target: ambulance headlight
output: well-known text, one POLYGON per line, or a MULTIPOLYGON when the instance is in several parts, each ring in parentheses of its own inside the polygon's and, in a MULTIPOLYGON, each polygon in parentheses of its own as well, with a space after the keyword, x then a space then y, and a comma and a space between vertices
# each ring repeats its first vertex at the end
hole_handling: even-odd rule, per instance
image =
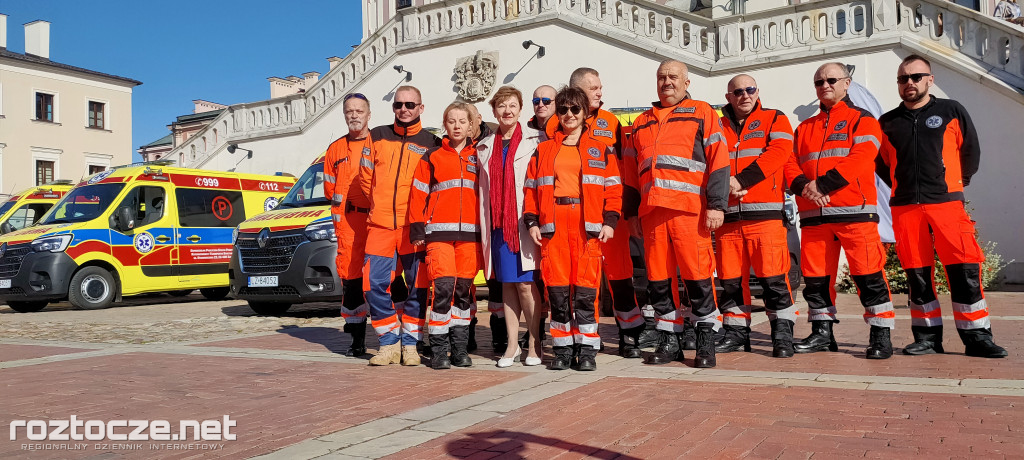
POLYGON ((320 241, 324 240, 337 241, 333 222, 329 221, 325 222, 311 224, 306 227, 304 232, 307 238, 311 241, 320 241))
POLYGON ((30 243, 32 250, 36 252, 62 252, 66 250, 73 238, 71 234, 60 235, 38 238, 30 243))
POLYGON ((236 242, 239 232, 238 228, 236 227, 235 227, 232 232, 231 241, 233 245, 236 242))

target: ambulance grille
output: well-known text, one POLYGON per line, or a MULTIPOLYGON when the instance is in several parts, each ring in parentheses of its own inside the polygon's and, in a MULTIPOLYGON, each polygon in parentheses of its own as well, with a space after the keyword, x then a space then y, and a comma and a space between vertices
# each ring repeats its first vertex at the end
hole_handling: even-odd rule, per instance
POLYGON ((277 273, 286 271, 290 264, 297 246, 306 240, 302 233, 281 235, 272 235, 267 241, 264 248, 260 248, 256 238, 245 238, 239 237, 236 242, 239 252, 243 271, 250 274, 277 273))
POLYGON ((242 287, 239 293, 242 296, 299 296, 299 293, 297 289, 291 286, 279 286, 277 287, 260 287, 256 288, 242 287))
POLYGON ((25 244, 23 245, 17 245, 8 247, 2 258, 0 258, 0 277, 12 277, 18 273, 23 259, 31 250, 29 244, 25 244))

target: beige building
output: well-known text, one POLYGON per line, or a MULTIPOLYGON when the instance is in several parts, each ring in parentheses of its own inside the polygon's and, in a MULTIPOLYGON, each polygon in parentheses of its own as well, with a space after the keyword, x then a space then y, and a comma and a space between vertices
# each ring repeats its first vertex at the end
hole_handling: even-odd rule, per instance
POLYGON ((49 59, 49 22, 35 21, 24 25, 25 54, 7 51, 7 16, 0 14, 0 194, 6 195, 28 187, 58 179, 78 180, 92 173, 132 161, 132 91, 139 81, 55 62, 49 59))

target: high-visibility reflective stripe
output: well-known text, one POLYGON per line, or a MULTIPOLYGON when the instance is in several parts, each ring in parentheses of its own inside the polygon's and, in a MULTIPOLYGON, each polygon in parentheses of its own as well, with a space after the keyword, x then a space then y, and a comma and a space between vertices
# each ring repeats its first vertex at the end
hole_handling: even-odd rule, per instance
MULTIPOLYGON (((458 187, 467 188, 474 191, 476 185, 474 181, 466 179, 451 179, 453 180, 444 181, 436 184, 430 187, 430 192, 432 193, 446 190, 458 187)), ((417 188, 421 188, 418 185, 417 188)))
POLYGON ((581 183, 585 185, 604 185, 604 177, 597 175, 591 175, 583 174, 581 177, 581 183))
POLYGON ((701 162, 686 158, 669 155, 658 155, 656 161, 656 166, 659 167, 666 166, 678 168, 685 168, 690 171, 697 172, 704 172, 706 169, 706 164, 701 162))
POLYGON ((746 305, 739 305, 722 310, 723 317, 722 324, 744 327, 749 327, 751 323, 751 316, 752 306, 746 305))
POLYGON ((428 185, 418 180, 414 180, 412 184, 415 188, 423 192, 424 193, 429 193, 430 189, 428 185))
POLYGON ((736 160, 735 159, 751 157, 756 157, 760 155, 764 150, 757 148, 755 149, 743 149, 736 151, 730 152, 730 159, 736 160))
POLYGON ((877 213, 877 209, 875 205, 866 205, 862 206, 834 207, 827 207, 804 211, 799 212, 800 218, 806 218, 824 216, 844 215, 870 213, 877 213))
POLYGON ((639 169, 642 171, 646 169, 649 169, 653 161, 654 157, 646 157, 640 164, 639 169))
POLYGON ((402 330, 403 334, 406 334, 414 338, 418 341, 422 338, 422 331, 425 321, 424 319, 411 317, 408 315, 403 315, 402 330))
POLYGON ((536 181, 533 179, 526 179, 524 182, 524 187, 527 188, 536 188, 536 181))
POLYGON ((549 322, 549 331, 552 337, 552 342, 554 346, 571 346, 573 343, 573 337, 570 325, 566 323, 562 323, 554 321, 549 322))
POLYGON ((597 334, 598 330, 598 324, 579 324, 577 327, 580 332, 586 334, 597 334))
POLYGON ((626 312, 615 310, 615 316, 620 329, 630 329, 644 325, 644 318, 639 307, 633 307, 630 311, 626 312))
POLYGON ((990 322, 989 313, 985 299, 982 299, 973 304, 965 304, 953 302, 953 315, 957 329, 967 329, 990 328, 990 322))
POLYGON ((710 135, 705 142, 704 145, 705 148, 717 142, 725 142, 725 138, 721 132, 717 132, 710 135))
POLYGON ((726 209, 725 213, 734 213, 742 211, 782 211, 784 208, 782 203, 741 203, 737 206, 731 206, 726 209))
POLYGON ((450 311, 452 317, 451 324, 454 326, 467 326, 470 324, 472 317, 472 313, 470 310, 462 309, 453 306, 450 311))
POLYGON ((385 318, 378 320, 371 319, 371 323, 375 331, 379 335, 383 335, 395 331, 399 326, 396 315, 392 315, 385 318))
POLYGON ((603 224, 599 223, 597 223, 585 222, 585 230, 588 232, 600 232, 602 228, 603 224))
POLYGON ((848 155, 851 149, 847 148, 834 148, 818 152, 813 152, 799 157, 799 162, 802 164, 808 161, 817 160, 822 158, 839 157, 844 157, 848 155))
POLYGON ((341 222, 343 218, 343 216, 338 214, 332 214, 332 220, 335 222, 341 222))
POLYGON ((836 306, 829 306, 824 308, 810 308, 808 312, 808 321, 836 321, 836 306))
POLYGON ((553 233, 555 230, 555 224, 553 223, 546 223, 548 224, 544 224, 539 227, 542 234, 543 233, 553 233))
POLYGON ((368 312, 368 305, 364 303, 355 309, 351 310, 341 306, 341 316, 345 321, 347 323, 364 323, 368 312))
POLYGON ((799 309, 795 306, 791 306, 780 310, 766 310, 767 315, 770 321, 773 320, 779 319, 792 321, 796 321, 799 314, 799 309))
POLYGON ((716 308, 713 312, 703 316, 697 316, 689 312, 689 315, 691 320, 691 324, 696 325, 697 323, 704 322, 713 324, 713 330, 718 331, 722 323, 722 317, 716 308))
POLYGON ((493 302, 489 301, 487 305, 487 309, 490 314, 495 315, 499 317, 504 318, 504 304, 501 302, 493 302))
POLYGON ((684 322, 679 310, 674 310, 662 315, 657 315, 656 321, 656 329, 658 330, 677 333, 682 332, 684 322))
POLYGON ((479 231, 478 226, 473 224, 461 223, 428 223, 425 227, 425 231, 428 235, 433 232, 445 232, 456 231, 475 232, 479 231))
POLYGON ((332 205, 339 205, 344 203, 344 196, 341 194, 334 194, 332 197, 332 205))
POLYGON ((444 313, 438 313, 431 311, 429 324, 428 325, 428 330, 430 334, 443 334, 448 333, 452 317, 451 311, 444 313))
POLYGON ((650 188, 658 188, 696 194, 701 194, 701 187, 696 185, 684 182, 658 178, 654 178, 653 182, 646 187, 648 192, 650 188))
POLYGON ((621 184, 621 178, 618 176, 611 176, 604 179, 604 187, 608 187, 621 184))
POLYGON ((335 176, 331 175, 324 175, 324 182, 335 183, 336 183, 336 180, 335 176))
POLYGON ((783 139, 794 140, 793 135, 785 132, 771 132, 769 136, 769 140, 783 139))
POLYGON ((554 185, 554 176, 545 176, 536 178, 536 187, 546 186, 550 185, 554 185))
POLYGON ((863 315, 865 322, 872 326, 895 328, 895 314, 892 302, 887 302, 882 304, 865 307, 865 311, 863 315))
POLYGON ((361 166, 370 169, 374 169, 374 164, 369 159, 364 157, 365 158, 361 158, 360 163, 361 166))
POLYGON ((865 135, 863 136, 858 136, 854 137, 853 141, 854 145, 866 142, 870 142, 874 144, 876 149, 881 147, 880 141, 873 135, 865 135))
POLYGON ((942 320, 939 300, 933 300, 923 305, 919 305, 911 301, 910 303, 912 326, 918 326, 929 327, 942 325, 942 320))

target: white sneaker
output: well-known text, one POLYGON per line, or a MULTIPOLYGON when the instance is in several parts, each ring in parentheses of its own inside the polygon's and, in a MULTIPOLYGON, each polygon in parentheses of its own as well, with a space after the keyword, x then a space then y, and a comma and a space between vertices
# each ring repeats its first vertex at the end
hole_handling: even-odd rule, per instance
POLYGON ((499 368, 504 368, 511 367, 514 363, 520 357, 522 352, 521 348, 517 344, 517 350, 513 357, 509 358, 505 358, 503 357, 499 359, 496 366, 499 368))

